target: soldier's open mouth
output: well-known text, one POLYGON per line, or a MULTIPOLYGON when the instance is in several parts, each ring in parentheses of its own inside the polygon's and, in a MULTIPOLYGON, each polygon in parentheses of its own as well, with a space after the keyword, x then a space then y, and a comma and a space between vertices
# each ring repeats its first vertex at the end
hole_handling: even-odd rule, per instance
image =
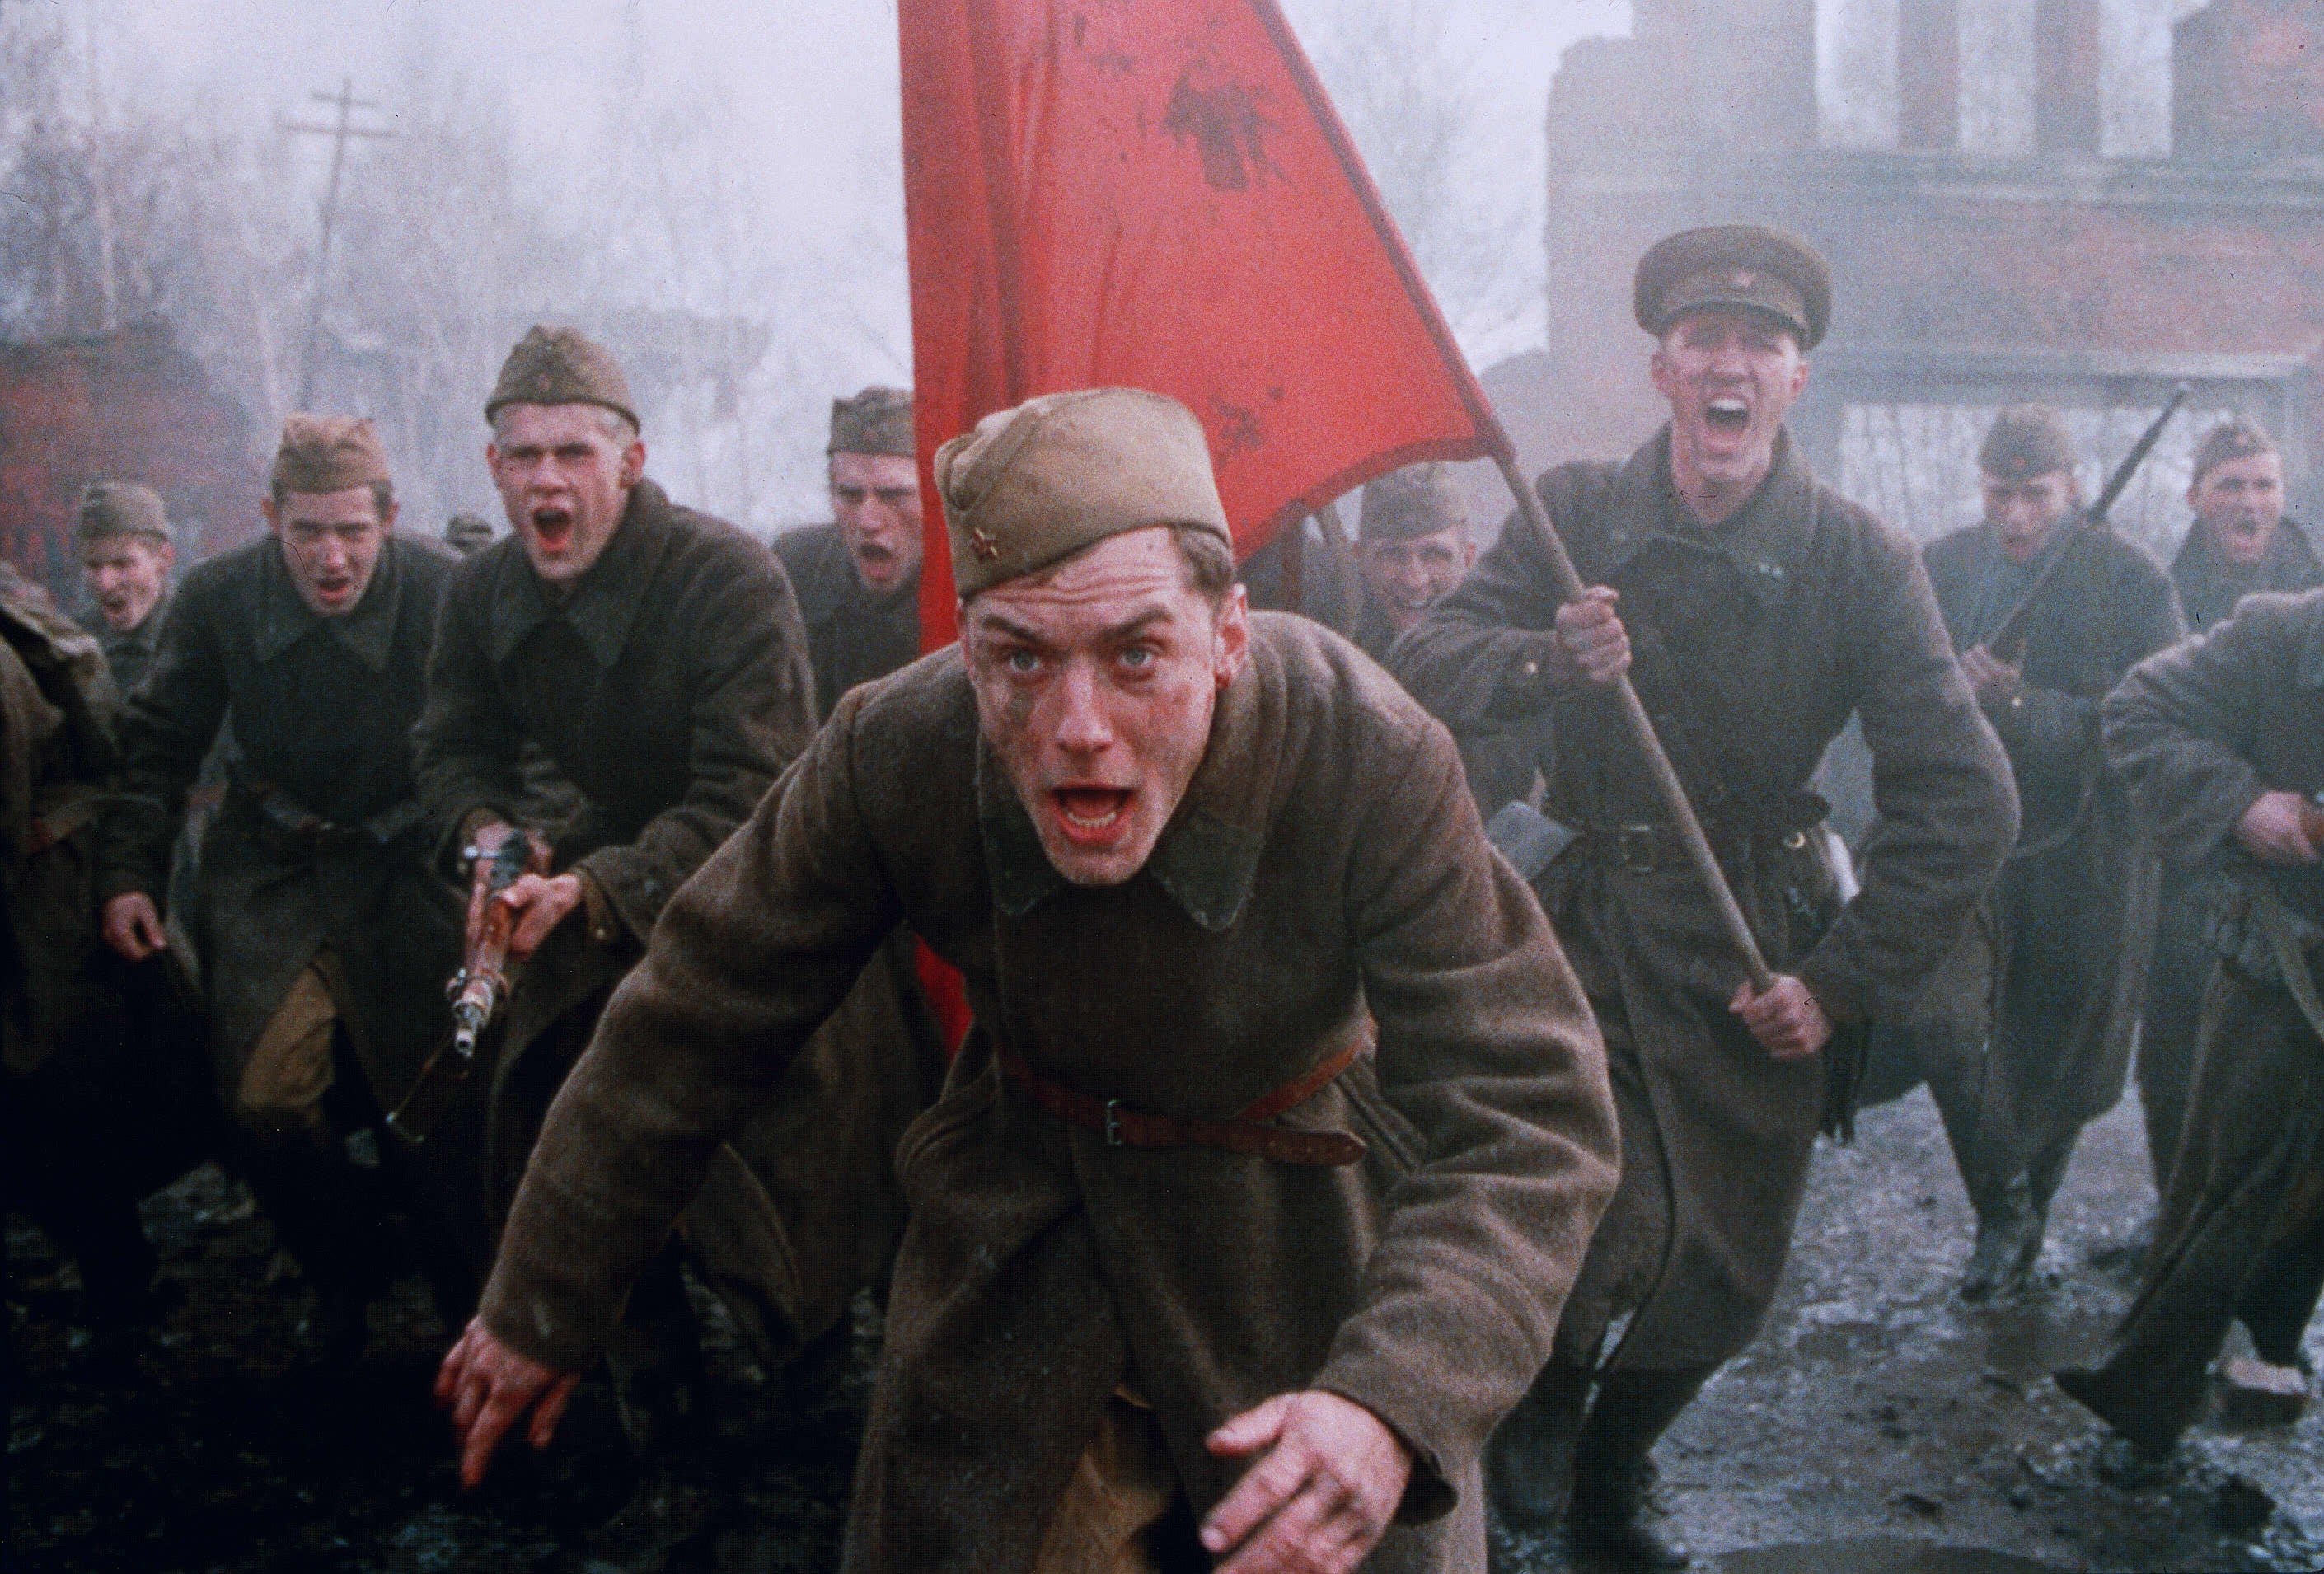
POLYGON ((1748 428, 1750 417, 1749 407, 1746 401, 1733 398, 1714 398, 1706 406, 1706 422, 1713 429, 1738 436, 1748 428))
POLYGON ((558 509, 541 509, 534 511, 531 517, 533 531, 540 545, 551 551, 562 550, 569 543, 575 529, 575 519, 568 510, 558 509))
POLYGON ((1073 787, 1055 790, 1053 796, 1068 835, 1078 841, 1101 837, 1113 831, 1125 816, 1133 794, 1130 789, 1093 787, 1073 787))

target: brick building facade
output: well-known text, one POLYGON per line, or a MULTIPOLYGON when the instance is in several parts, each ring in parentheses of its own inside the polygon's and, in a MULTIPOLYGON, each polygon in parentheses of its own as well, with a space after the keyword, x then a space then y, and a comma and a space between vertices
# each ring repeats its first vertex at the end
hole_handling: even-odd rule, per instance
POLYGON ((2319 515, 2324 437, 2324 7, 2307 0, 2215 0, 2170 26, 2168 153, 2126 156, 2108 148, 2107 0, 1894 0, 1842 56, 1831 37, 1836 1, 1765 0, 1636 0, 1632 37, 1583 41, 1565 55, 1548 114, 1549 329, 1545 350, 1489 373, 1531 461, 1626 453, 1663 416, 1646 378, 1646 341, 1631 322, 1628 290, 1634 261, 1659 235, 1692 224, 1762 220, 1806 235, 1832 262, 1837 308, 1794 428, 1820 471, 1923 537, 1959 522, 1969 498, 1974 433, 1995 405, 2039 397, 2077 412, 2096 474, 2178 381, 2196 391, 2139 504, 2150 518, 2123 522, 2161 548, 2183 523, 2184 457, 2197 426, 2230 408, 2258 416, 2283 439, 2296 507, 2319 515), (1850 59, 1873 82, 1872 131, 1836 132, 1831 106, 1850 59), (2006 90, 2012 69, 2024 77, 2015 131, 2006 90))
POLYGON ((143 482, 159 491, 180 532, 185 562, 249 538, 263 527, 259 509, 265 475, 254 460, 249 417, 236 401, 212 389, 201 366, 158 324, 143 324, 102 336, 29 345, 0 345, 0 555, 71 606, 78 595, 78 557, 70 536, 80 491, 89 481, 104 479, 143 482))

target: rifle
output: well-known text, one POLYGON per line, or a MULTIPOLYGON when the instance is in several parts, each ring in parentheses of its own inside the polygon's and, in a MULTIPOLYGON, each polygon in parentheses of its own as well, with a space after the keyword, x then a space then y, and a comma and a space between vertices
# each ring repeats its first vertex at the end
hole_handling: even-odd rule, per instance
MULTIPOLYGON (((2102 524, 2110 510, 2155 446, 2167 424, 2192 392, 2189 384, 2178 383, 2162 410, 2108 477, 2096 502, 2086 511, 2075 529, 2087 529, 2102 524)), ((2020 597, 1992 635, 1979 643, 1996 658, 2023 640, 2031 612, 2050 581, 2070 553, 2071 542, 2062 545, 2020 597)))
POLYGON ((468 928, 476 936, 447 988, 452 1001, 453 1033, 430 1056, 398 1108, 386 1118, 389 1128, 411 1146, 420 1145, 454 1100, 472 1070, 482 1033, 498 1013, 508 989, 504 968, 516 916, 500 897, 524 874, 546 872, 546 849, 524 831, 512 829, 490 860, 473 853, 475 867, 468 907, 468 928))

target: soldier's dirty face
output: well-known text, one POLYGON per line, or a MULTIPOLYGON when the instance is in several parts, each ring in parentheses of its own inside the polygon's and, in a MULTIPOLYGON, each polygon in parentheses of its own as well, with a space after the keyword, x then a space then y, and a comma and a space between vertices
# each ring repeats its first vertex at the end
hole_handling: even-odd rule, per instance
POLYGON ((2079 484, 2070 471, 2061 470, 2023 480, 2011 481, 1987 472, 1980 472, 1980 489, 1986 518, 1997 531, 2004 555, 2015 563, 2026 563, 2038 555, 2052 529, 2072 513, 2080 501, 2079 484))
POLYGON ((263 504, 270 526, 281 542, 285 563, 301 599, 318 614, 327 618, 347 614, 360 603, 392 527, 396 507, 391 502, 383 514, 374 489, 366 485, 325 493, 290 492, 263 504))
POLYGON ((159 605, 174 557, 174 548, 168 542, 140 535, 115 535, 89 541, 82 548, 82 573, 86 589, 109 628, 124 633, 137 630, 159 605))
POLYGON ((1234 585, 1217 607, 1191 584, 1188 566, 1167 528, 1155 527, 1111 537, 1043 574, 1004 583, 975 595, 963 609, 968 660, 984 737, 1005 769, 1054 868, 1072 884, 1100 887, 1125 882, 1143 867, 1183 796, 1207 748, 1217 695, 1240 672, 1248 654, 1249 629, 1243 590, 1234 585))
POLYGON ((1398 634, 1416 623, 1428 606, 1451 590, 1475 562, 1475 547, 1460 529, 1451 529, 1407 540, 1366 540, 1356 549, 1360 568, 1367 588, 1398 634))
POLYGON ((1666 329, 1650 364, 1654 385, 1672 408, 1674 445, 1696 473, 1711 481, 1752 481, 1769 468, 1775 441, 1788 411, 1804 391, 1809 372, 1792 331, 1771 317, 1745 308, 1704 308, 1683 314, 1666 329))
POLYGON ((2197 517, 2199 528, 2208 532, 2216 550, 2230 563, 2247 565, 2264 560, 2284 512, 2282 463, 2279 454, 2255 454, 2214 465, 2190 489, 2188 500, 2197 517))
POLYGON ((829 456, 829 483, 832 505, 854 574, 864 589, 875 594, 895 590, 918 571, 923 557, 923 519, 917 466, 913 460, 898 455, 835 452, 829 456))
POLYGON ((539 405, 518 403, 502 406, 495 416, 495 438, 487 449, 487 461, 511 524, 538 575, 549 583, 567 583, 580 576, 599 558, 620 524, 629 492, 643 475, 646 446, 614 413, 594 404, 539 405))

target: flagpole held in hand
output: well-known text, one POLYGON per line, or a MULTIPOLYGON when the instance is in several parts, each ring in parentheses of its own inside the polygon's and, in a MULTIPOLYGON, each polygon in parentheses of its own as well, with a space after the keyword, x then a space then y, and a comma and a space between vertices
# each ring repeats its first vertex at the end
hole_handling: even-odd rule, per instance
MULTIPOLYGON (((1726 934, 1746 967, 1754 993, 1763 994, 1775 986, 1775 977, 1725 877, 1683 786, 1627 672, 1617 679, 1613 693, 1665 813, 1678 832, 1692 868, 1711 898, 1726 934)), ((1547 556, 1560 603, 1582 599, 1585 587, 1539 496, 1522 479, 1507 450, 1494 455, 1496 465, 1526 522, 1538 538, 1547 556)))

